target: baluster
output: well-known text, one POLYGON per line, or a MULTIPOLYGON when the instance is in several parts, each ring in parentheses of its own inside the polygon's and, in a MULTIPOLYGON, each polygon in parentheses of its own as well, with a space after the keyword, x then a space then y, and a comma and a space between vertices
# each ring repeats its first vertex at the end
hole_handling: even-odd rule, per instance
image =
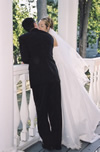
POLYGON ((93 90, 93 99, 96 105, 97 105, 97 66, 95 66, 94 75, 93 90))
POLYGON ((31 122, 31 125, 29 129, 29 135, 31 136, 35 136, 36 129, 35 122, 36 114, 36 110, 33 96, 32 89, 31 88, 30 92, 31 90, 30 95, 29 110, 29 114, 31 122))
POLYGON ((18 79, 20 77, 16 76, 14 78, 14 145, 16 148, 19 144, 19 137, 17 131, 20 121, 20 114, 18 105, 17 96, 17 88, 16 83, 17 85, 18 79))
POLYGON ((97 105, 100 109, 100 64, 98 67, 98 76, 97 89, 97 105))
POLYGON ((99 101, 98 99, 99 105, 99 109, 100 107, 100 64, 99 66, 99 71, 98 69, 99 73, 98 75, 99 79, 98 86, 99 86, 98 93, 98 97, 99 101))
POLYGON ((21 76, 22 84, 22 101, 20 113, 22 123, 23 127, 23 129, 21 133, 21 141, 27 141, 28 137, 27 125, 28 119, 28 108, 26 96, 26 79, 25 75, 23 75, 21 76))
POLYGON ((94 75, 93 70, 90 69, 90 83, 89 94, 93 100, 93 83, 94 75))

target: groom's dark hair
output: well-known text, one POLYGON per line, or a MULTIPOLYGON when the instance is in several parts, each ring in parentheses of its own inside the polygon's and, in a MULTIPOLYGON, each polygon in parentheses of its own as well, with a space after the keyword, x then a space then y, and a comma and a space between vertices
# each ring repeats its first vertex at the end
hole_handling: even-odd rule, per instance
POLYGON ((25 18, 22 23, 22 25, 25 30, 29 32, 29 30, 30 32, 32 28, 33 30, 35 21, 33 18, 25 18))

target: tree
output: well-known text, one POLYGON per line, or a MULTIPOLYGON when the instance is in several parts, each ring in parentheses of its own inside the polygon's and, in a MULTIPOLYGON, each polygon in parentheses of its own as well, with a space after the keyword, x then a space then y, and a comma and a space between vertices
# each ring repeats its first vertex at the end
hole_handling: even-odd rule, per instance
POLYGON ((89 18, 88 23, 88 42, 92 45, 94 42, 95 44, 98 38, 98 49, 100 49, 100 45, 99 47, 100 43, 99 45, 100 39, 100 1, 98 0, 93 0, 92 3, 92 5, 89 18))
POLYGON ((48 16, 53 19, 54 25, 54 30, 57 30, 58 28, 58 8, 57 10, 58 6, 58 0, 44 0, 40 1, 42 0, 37 0, 37 15, 38 21, 42 18, 48 16))
POLYGON ((87 31, 88 25, 87 27, 88 23, 89 13, 91 8, 92 0, 79 0, 79 14, 80 12, 79 21, 80 25, 79 30, 79 52, 82 57, 86 57, 86 45, 87 35, 87 31))
POLYGON ((87 42, 92 46, 95 42, 96 44, 97 39, 99 39, 100 35, 100 4, 99 0, 79 0, 79 25, 78 23, 79 31, 79 52, 82 57, 86 57, 86 48, 87 42))
POLYGON ((19 48, 19 44, 18 40, 19 36, 25 32, 22 27, 21 25, 23 18, 29 17, 28 16, 29 14, 27 8, 20 8, 18 4, 19 4, 19 1, 17 0, 13 0, 13 52, 14 64, 16 64, 20 63, 20 55, 19 48))
POLYGON ((49 17, 52 18, 54 25, 54 30, 57 31, 58 29, 58 1, 56 0, 48 0, 47 3, 47 12, 49 17))
POLYGON ((47 0, 37 0, 37 16, 38 18, 37 19, 38 21, 42 18, 47 16, 47 0))

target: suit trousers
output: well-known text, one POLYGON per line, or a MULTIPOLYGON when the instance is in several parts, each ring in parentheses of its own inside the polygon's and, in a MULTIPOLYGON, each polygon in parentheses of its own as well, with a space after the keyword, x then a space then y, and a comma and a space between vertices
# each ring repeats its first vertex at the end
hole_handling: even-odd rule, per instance
POLYGON ((53 82, 41 85, 36 85, 33 87, 32 87, 34 99, 36 107, 37 115, 38 130, 41 138, 42 138, 44 144, 48 146, 61 146, 62 130, 62 120, 61 103, 61 95, 60 82, 58 81, 54 82, 53 82))

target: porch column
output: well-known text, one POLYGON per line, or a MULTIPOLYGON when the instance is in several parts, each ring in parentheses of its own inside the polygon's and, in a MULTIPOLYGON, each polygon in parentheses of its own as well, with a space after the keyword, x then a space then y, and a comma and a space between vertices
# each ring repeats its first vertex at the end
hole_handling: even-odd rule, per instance
POLYGON ((0 2, 0 152, 11 151, 13 146, 13 108, 13 58, 12 41, 12 0, 3 0, 1 1, 0 2))
POLYGON ((59 0, 58 3, 58 31, 61 37, 75 49, 76 49, 77 39, 77 23, 78 7, 78 0, 59 0))

